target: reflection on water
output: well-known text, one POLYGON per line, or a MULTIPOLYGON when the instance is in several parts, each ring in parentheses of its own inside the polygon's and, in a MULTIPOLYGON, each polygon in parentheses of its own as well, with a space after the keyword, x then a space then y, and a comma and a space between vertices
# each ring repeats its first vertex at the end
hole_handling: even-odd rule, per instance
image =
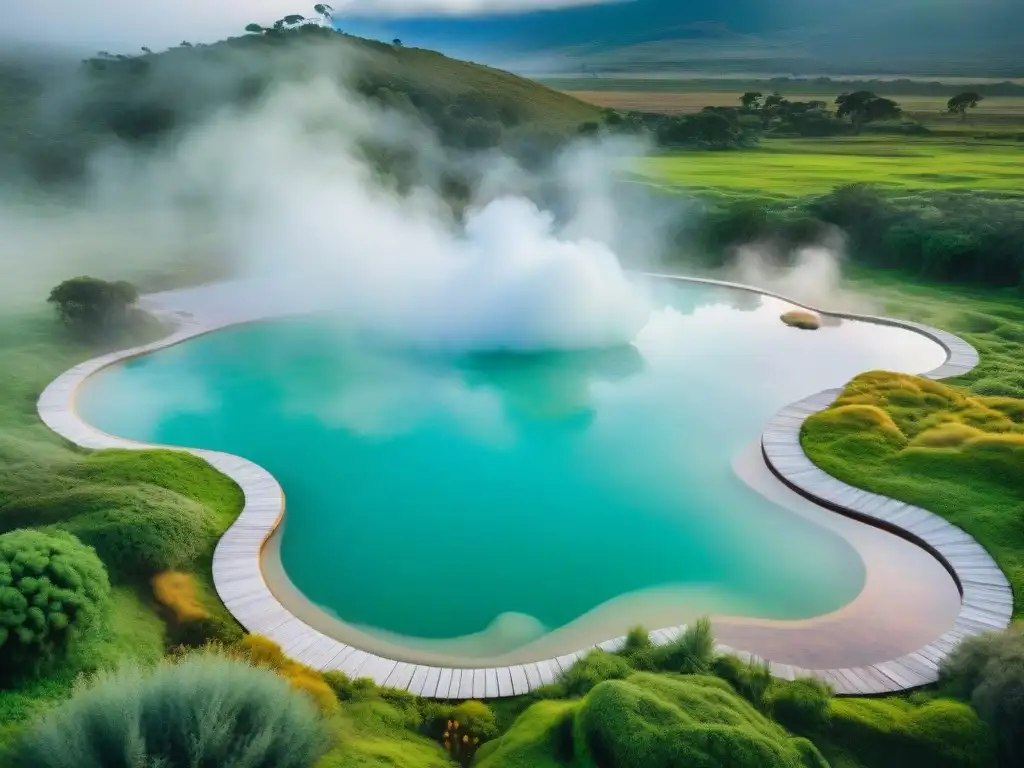
MULTIPOLYGON (((503 639, 565 626, 611 600, 634 594, 690 595, 709 611, 766 618, 803 618, 833 611, 856 597, 864 580, 863 563, 843 538, 768 501, 733 476, 732 454, 751 441, 778 407, 875 367, 919 373, 942 363, 939 346, 910 331, 849 321, 807 334, 778 321, 789 304, 766 296, 687 284, 657 284, 657 308, 632 346, 585 353, 433 355, 370 346, 323 317, 261 323, 223 330, 105 372, 87 383, 78 402, 83 416, 101 429, 135 439, 216 449, 242 455, 268 468, 281 482, 289 503, 280 556, 291 581, 308 599, 365 630, 433 642, 479 636, 515 614, 531 632, 502 632, 503 639)), ((623 629, 632 623, 623 607, 623 629)))
POLYGON ((530 354, 512 354, 508 353, 478 354, 461 358, 457 363, 469 388, 486 390, 500 397, 512 420, 525 424, 531 422, 556 422, 585 429, 595 415, 592 387, 597 382, 615 383, 642 371, 645 361, 635 346, 627 345, 608 349, 573 352, 553 352, 530 354))

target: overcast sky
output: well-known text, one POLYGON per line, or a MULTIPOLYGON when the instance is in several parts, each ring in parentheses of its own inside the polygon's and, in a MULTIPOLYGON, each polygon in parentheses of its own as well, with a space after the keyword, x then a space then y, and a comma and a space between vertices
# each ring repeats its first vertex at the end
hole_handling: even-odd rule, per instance
MULTIPOLYGON (((268 22, 290 13, 313 15, 312 7, 317 0, 163 0, 55 0, 45 3, 34 0, 0 0, 0 46, 15 40, 30 43, 49 43, 82 51, 109 50, 113 52, 128 52, 146 46, 156 49, 174 45, 183 40, 209 42, 240 32, 250 22, 268 22)), ((488 10, 502 11, 594 3, 599 0, 335 0, 336 15, 343 14, 347 9, 358 8, 361 14, 380 13, 468 13, 488 10)))

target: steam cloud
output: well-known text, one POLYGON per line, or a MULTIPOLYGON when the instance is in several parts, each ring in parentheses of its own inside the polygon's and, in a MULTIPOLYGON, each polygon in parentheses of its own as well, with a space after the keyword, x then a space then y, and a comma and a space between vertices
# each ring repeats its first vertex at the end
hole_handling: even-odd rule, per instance
MULTIPOLYGON (((177 90, 185 80, 201 103, 222 104, 221 94, 231 92, 231 68, 248 75, 255 66, 294 70, 252 106, 201 110, 193 104, 194 126, 158 152, 109 147, 90 157, 88 181, 75 195, 45 196, 29 184, 0 183, 0 261, 6 270, 0 293, 2 305, 37 304, 54 284, 77 274, 152 282, 153 274, 209 277, 208 264, 219 264, 266 287, 251 302, 334 310, 353 326, 401 344, 459 351, 577 349, 628 344, 649 320, 651 306, 643 290, 622 271, 618 257, 635 267, 656 264, 666 224, 648 197, 634 210, 616 182, 623 162, 644 148, 622 140, 573 144, 543 170, 527 170, 501 153, 464 156, 442 148, 430 130, 408 113, 375 106, 319 72, 316 45, 291 59, 259 63, 250 57, 210 71, 181 70, 193 59, 184 57, 161 76, 177 90), (473 179, 474 196, 460 218, 441 195, 443 174, 455 168, 473 179), (391 153, 402 184, 382 176, 372 158, 391 153)), ((726 278, 768 289, 824 309, 870 312, 872 308, 840 287, 841 236, 802 251, 783 269, 768 248, 752 245, 740 250, 726 278)), ((59 100, 74 98, 75 81, 58 81, 50 108, 59 120, 59 100)), ((337 71, 337 49, 323 65, 337 71)), ((680 215, 671 204, 665 214, 680 215)))
POLYGON ((842 278, 842 262, 845 243, 843 234, 837 230, 820 243, 799 249, 783 264, 769 246, 752 244, 739 248, 725 274, 725 278, 731 281, 753 286, 782 295, 797 302, 804 303, 819 309, 872 315, 878 309, 869 298, 844 288, 842 278))
POLYGON ((558 218, 521 193, 537 181, 507 158, 495 156, 473 161, 478 193, 460 222, 439 195, 441 169, 449 159, 424 127, 406 115, 377 109, 324 77, 279 85, 253 108, 221 110, 188 132, 170 150, 154 155, 115 149, 100 154, 92 164, 91 184, 81 199, 55 207, 21 201, 0 207, 0 225, 5 232, 0 258, 15 269, 5 284, 36 300, 54 283, 78 273, 120 278, 176 268, 184 254, 194 262, 229 259, 235 272, 273 286, 273 293, 251 297, 262 304, 299 297, 312 309, 332 309, 357 328, 406 344, 453 350, 533 350, 591 348, 629 343, 646 322, 650 311, 644 293, 623 273, 612 247, 625 240, 610 194, 620 155, 636 149, 594 143, 571 149, 545 175, 544 182, 558 187, 567 209, 558 218), (372 138, 378 148, 412 152, 402 164, 414 183, 400 192, 384 181, 366 155, 365 141, 372 138))

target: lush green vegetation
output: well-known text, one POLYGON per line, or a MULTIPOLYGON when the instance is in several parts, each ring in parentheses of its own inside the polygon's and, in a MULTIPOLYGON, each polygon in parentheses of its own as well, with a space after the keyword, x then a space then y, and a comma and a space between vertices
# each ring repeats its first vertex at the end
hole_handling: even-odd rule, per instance
MULTIPOLYGON (((881 700, 833 699, 829 690, 816 680, 799 680, 788 684, 747 670, 767 683, 745 696, 729 679, 745 666, 733 657, 722 657, 712 665, 726 676, 628 673, 604 659, 599 664, 611 676, 595 684, 580 698, 545 698, 529 706, 503 735, 480 749, 478 766, 575 766, 582 768, 611 765, 622 766, 728 765, 743 766, 905 766, 909 765, 994 766, 994 743, 990 731, 970 706, 953 700, 927 697, 881 700)), ((528 697, 522 707, 547 691, 528 697)))
MULTIPOLYGON (((632 632, 634 642, 615 655, 595 650, 564 678, 530 695, 501 702, 498 713, 482 702, 434 702, 334 673, 321 674, 290 659, 264 637, 248 636, 240 643, 214 643, 202 649, 176 652, 153 669, 104 674, 80 683, 72 700, 39 719, 9 744, 12 765, 112 765, 159 764, 171 766, 205 764, 248 766, 400 766, 404 768, 441 768, 452 764, 488 766, 563 766, 570 768, 695 765, 782 766, 994 766, 992 731, 967 704, 928 695, 883 701, 834 700, 828 688, 815 680, 773 681, 763 668, 703 651, 713 638, 705 624, 657 655, 658 663, 675 667, 681 654, 701 657, 702 672, 637 671, 651 660, 642 652, 653 648, 642 629, 632 632)), ((967 696, 978 681, 960 667, 955 676, 967 696)))
MULTIPOLYGON (((834 700, 831 705, 829 727, 821 732, 826 744, 842 745, 834 748, 855 760, 856 764, 892 768, 914 765, 945 766, 988 766, 994 763, 994 747, 991 733, 969 705, 945 699, 937 699, 918 704, 898 697, 881 700, 860 699, 834 700)), ((823 752, 830 753, 829 746, 823 746, 823 752)), ((842 764, 839 759, 832 758, 836 764, 842 764)))
MULTIPOLYGON (((888 194, 871 185, 848 185, 819 196, 795 200, 767 201, 749 198, 723 198, 692 204, 674 233, 682 265, 691 268, 696 261, 711 269, 729 264, 737 247, 759 245, 782 265, 792 262, 802 247, 819 246, 839 231, 844 235, 846 256, 853 265, 901 271, 903 278, 1003 288, 1021 287, 1024 265, 1024 198, 980 194, 952 193, 888 194)), ((1003 330, 1007 341, 1014 341, 1016 331, 1009 325, 1003 330)), ((1001 322, 1020 320, 1010 309, 1001 322)))
POLYGON ((957 648, 942 667, 941 683, 945 689, 962 699, 970 702, 983 719, 991 725, 997 735, 999 757, 1005 765, 1018 765, 1024 763, 1024 625, 1018 623, 1004 633, 985 635, 968 639, 957 648))
POLYGON ((138 322, 101 339, 69 334, 52 309, 4 316, 0 320, 0 345, 4 358, 4 376, 0 378, 0 532, 5 540, 28 525, 56 536, 58 531, 70 531, 96 550, 112 584, 108 607, 92 622, 91 629, 70 646, 64 661, 40 675, 7 683, 0 697, 0 745, 9 740, 29 720, 68 696, 78 675, 113 668, 125 662, 150 665, 161 658, 169 641, 168 625, 150 587, 148 578, 168 567, 183 568, 195 576, 198 597, 206 612, 231 628, 234 623, 214 594, 209 569, 213 545, 241 508, 242 494, 233 482, 196 458, 174 451, 84 451, 70 447, 41 423, 35 412, 35 399, 47 382, 77 362, 113 348, 152 339, 166 332, 160 325, 136 316, 138 322))
POLYGON ((36 675, 42 665, 62 660, 70 644, 90 629, 107 609, 110 589, 106 570, 94 551, 66 532, 45 533, 26 529, 0 535, 0 647, 0 676, 7 679, 27 673, 36 675))
POLYGON ((714 194, 718 196, 764 196, 782 199, 827 192, 835 187, 852 183, 868 183, 902 193, 930 190, 979 190, 1015 195, 1020 193, 1019 179, 1024 175, 1024 144, 1008 139, 983 140, 867 134, 827 138, 779 138, 761 142, 756 148, 736 153, 688 153, 655 155, 638 161, 637 172, 640 178, 672 190, 714 194))
POLYGON ((99 678, 32 728, 14 751, 13 764, 43 768, 62 768, 71 764, 83 768, 136 768, 143 765, 191 766, 214 765, 226 768, 307 768, 325 751, 327 741, 313 703, 273 673, 209 655, 189 657, 174 664, 164 664, 147 673, 125 669, 99 678))
POLYGON ((975 537, 995 558, 1009 578, 1017 596, 1017 610, 1020 615, 1020 596, 1024 594, 1024 532, 1020 526, 1024 497, 1020 479, 1024 474, 1024 400, 1009 397, 977 395, 941 383, 899 374, 877 372, 860 375, 850 382, 833 405, 805 421, 801 439, 807 453, 823 469, 846 482, 921 506, 943 516, 975 537))

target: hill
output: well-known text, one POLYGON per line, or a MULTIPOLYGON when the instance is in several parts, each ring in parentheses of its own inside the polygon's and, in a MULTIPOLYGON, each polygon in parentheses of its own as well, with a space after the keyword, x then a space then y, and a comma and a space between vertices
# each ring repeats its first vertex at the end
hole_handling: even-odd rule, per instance
POLYGON ((430 50, 393 46, 310 26, 275 35, 246 35, 211 45, 178 47, 164 52, 132 56, 102 54, 83 63, 37 56, 31 59, 0 55, 0 175, 15 168, 28 169, 37 179, 74 175, 92 151, 112 142, 151 143, 172 135, 222 107, 258 99, 271 84, 322 75, 347 85, 364 96, 412 112, 436 129, 444 144, 475 149, 535 135, 567 134, 597 113, 597 108, 537 83, 497 69, 454 59, 430 50))
POLYGON ((1024 26, 1024 4, 1016 0, 784 0, 768 3, 751 0, 626 0, 619 2, 516 14, 381 19, 352 17, 340 21, 346 28, 389 39, 395 35, 409 42, 535 72, 579 71, 582 65, 591 71, 711 69, 730 71, 839 74, 890 73, 1013 76, 1024 74, 1024 48, 1020 44, 1020 31, 1024 26))

